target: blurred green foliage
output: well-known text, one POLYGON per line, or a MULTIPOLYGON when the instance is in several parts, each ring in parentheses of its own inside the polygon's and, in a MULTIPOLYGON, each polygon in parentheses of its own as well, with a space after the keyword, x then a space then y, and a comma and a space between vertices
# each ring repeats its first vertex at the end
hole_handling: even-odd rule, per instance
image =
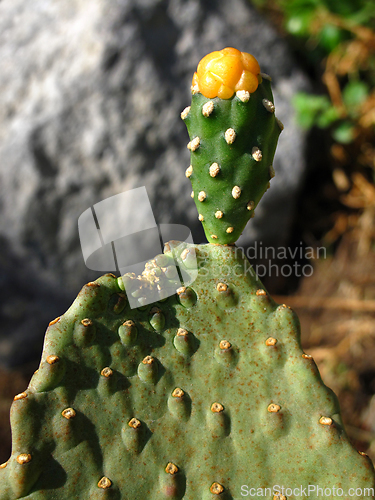
POLYGON ((321 128, 325 128, 335 121, 339 118, 339 114, 335 108, 331 104, 328 96, 324 95, 313 95, 302 92, 296 94, 293 100, 293 103, 298 112, 298 120, 300 125, 304 128, 308 129, 315 125, 321 128))
POLYGON ((321 95, 301 93, 295 96, 294 101, 298 121, 301 126, 308 129, 314 126, 330 130, 334 141, 344 144, 352 143, 364 129, 371 129, 374 134, 375 116, 375 0, 253 0, 254 4, 272 19, 284 33, 289 37, 310 71, 316 78, 317 88, 322 81, 326 87, 319 89, 321 95))

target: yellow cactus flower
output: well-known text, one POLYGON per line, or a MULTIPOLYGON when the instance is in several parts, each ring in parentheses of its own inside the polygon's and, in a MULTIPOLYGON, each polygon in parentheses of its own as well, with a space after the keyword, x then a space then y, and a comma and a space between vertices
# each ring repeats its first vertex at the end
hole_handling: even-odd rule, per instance
POLYGON ((205 97, 210 98, 218 97, 224 99, 228 99, 232 97, 235 92, 242 90, 252 93, 256 91, 260 78, 260 68, 258 62, 251 54, 229 47, 219 51, 215 51, 205 56, 199 63, 197 69, 193 76, 192 87, 193 91, 202 93, 205 97))

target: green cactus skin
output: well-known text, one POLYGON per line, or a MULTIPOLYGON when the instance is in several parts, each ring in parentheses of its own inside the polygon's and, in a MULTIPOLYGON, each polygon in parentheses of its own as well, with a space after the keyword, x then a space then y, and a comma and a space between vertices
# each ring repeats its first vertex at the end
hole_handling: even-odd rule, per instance
POLYGON ((186 176, 190 178, 193 189, 192 193, 208 242, 220 244, 233 244, 239 237, 248 221, 254 214, 254 210, 269 185, 269 181, 274 175, 272 164, 278 138, 283 127, 280 121, 275 117, 270 78, 263 74, 262 81, 255 92, 250 94, 243 91, 237 92, 231 99, 207 98, 200 93, 193 94, 191 106, 185 109, 181 115, 188 129, 190 140, 188 147, 191 151, 191 164, 186 171, 186 176))
MULTIPOLYGON (((9 461, 0 468, 0 499, 59 500, 86 499, 143 500, 183 499, 188 500, 241 500, 241 485, 260 488, 282 485, 286 487, 317 485, 325 488, 340 487, 346 493, 349 488, 374 488, 374 470, 369 458, 352 448, 343 427, 336 397, 322 382, 313 359, 301 351, 298 318, 288 306, 276 304, 269 296, 239 249, 232 245, 188 246, 188 254, 196 253, 200 272, 194 283, 161 302, 136 309, 130 308, 114 275, 106 275, 84 287, 69 310, 48 326, 40 366, 25 392, 16 396, 11 410, 12 452, 9 461)), ((172 258, 171 247, 167 246, 166 256, 172 258)))

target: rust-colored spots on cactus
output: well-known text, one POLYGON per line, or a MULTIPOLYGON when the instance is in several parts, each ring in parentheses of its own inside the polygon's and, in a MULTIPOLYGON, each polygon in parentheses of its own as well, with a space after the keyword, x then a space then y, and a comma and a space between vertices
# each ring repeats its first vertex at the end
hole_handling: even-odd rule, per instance
POLYGON ((269 100, 267 99, 263 99, 262 102, 263 105, 268 112, 273 113, 274 113, 275 109, 275 107, 273 103, 269 100))
POLYGON ((276 413, 280 411, 281 409, 280 405, 272 403, 268 406, 268 409, 267 407, 268 412, 272 413, 276 413))
POLYGON ((198 199, 200 202, 204 202, 207 196, 205 192, 206 191, 200 191, 198 195, 198 199))
POLYGON ((185 172, 185 176, 188 178, 192 175, 193 171, 193 168, 191 164, 186 170, 185 172))
POLYGON ((113 370, 109 367, 106 367, 101 370, 101 375, 106 378, 110 378, 113 374, 113 370))
POLYGON ((240 187, 238 186, 234 186, 232 189, 232 196, 234 199, 238 199, 241 195, 241 191, 242 192, 240 187))
POLYGON ((233 144, 236 139, 237 134, 233 128, 228 128, 225 132, 224 136, 226 141, 229 145, 233 144))
POLYGON ((32 458, 31 454, 26 453, 22 453, 18 455, 16 459, 18 463, 18 464, 23 465, 29 463, 32 459, 32 458))
POLYGON ((166 465, 165 472, 172 475, 176 474, 179 470, 179 469, 174 463, 170 462, 166 465))
POLYGON ((99 480, 99 481, 97 484, 98 487, 102 489, 106 489, 112 486, 112 482, 108 477, 104 476, 99 480))
POLYGON ((23 393, 20 393, 14 396, 13 400, 16 401, 21 400, 27 398, 27 393, 25 392, 21 392, 23 393))
POLYGON ((258 162, 262 160, 262 151, 257 147, 253 147, 252 150, 252 156, 254 160, 258 162))
POLYGON ((368 457, 368 456, 365 452, 361 451, 358 451, 359 454, 363 456, 368 457))
POLYGON ((275 346, 277 343, 277 339, 273 338, 274 337, 269 337, 265 342, 266 346, 275 346))
POLYGON ((188 106, 186 107, 185 107, 183 111, 182 111, 180 115, 182 120, 185 120, 187 117, 190 111, 191 107, 192 106, 188 106))
POLYGON ((228 47, 219 51, 215 51, 207 55, 199 62, 196 73, 194 73, 192 84, 192 88, 194 92, 198 91, 208 98, 218 97, 222 99, 230 99, 236 91, 244 90, 250 93, 254 93, 258 86, 258 76, 260 73, 260 68, 256 59, 250 53, 241 52, 234 48, 228 47))
POLYGON ((211 101, 207 101, 202 107, 202 113, 204 117, 209 117, 212 113, 214 109, 214 103, 211 101))
POLYGON ((142 424, 141 423, 137 418, 133 417, 128 423, 128 426, 134 429, 140 428, 142 424))
POLYGON ((217 239, 219 237, 217 235, 213 234, 212 234, 209 236, 213 239, 217 239))
POLYGON ((8 462, 3 462, 5 463, 0 464, 0 469, 5 469, 7 466, 8 462))
POLYGON ((218 495, 224 492, 224 487, 219 483, 218 482, 214 482, 211 486, 210 488, 210 492, 213 494, 218 495))
POLYGON ((61 317, 60 316, 56 318, 50 322, 49 321, 49 326, 51 326, 55 324, 59 321, 61 317))
POLYGON ((265 290, 263 289, 259 289, 256 291, 256 295, 259 296, 267 296, 267 294, 265 290))
POLYGON ((218 292, 223 292, 227 291, 228 287, 228 285, 224 283, 220 282, 219 282, 216 287, 218 292))
POLYGON ((319 422, 321 425, 325 425, 329 426, 333 424, 333 420, 329 417, 322 416, 319 420, 319 422))
POLYGON ((211 405, 211 411, 214 413, 220 413, 224 411, 224 408, 222 404, 216 402, 211 405))
POLYGON ((198 137, 196 137, 190 141, 187 146, 187 147, 190 151, 194 152, 199 148, 200 144, 200 138, 198 137))
POLYGON ((209 173, 211 177, 215 177, 219 174, 220 170, 219 164, 215 162, 213 163, 212 163, 209 169, 209 173))
POLYGON ((47 355, 46 361, 49 365, 53 365, 59 362, 60 360, 60 358, 56 355, 49 355, 48 357, 47 355))

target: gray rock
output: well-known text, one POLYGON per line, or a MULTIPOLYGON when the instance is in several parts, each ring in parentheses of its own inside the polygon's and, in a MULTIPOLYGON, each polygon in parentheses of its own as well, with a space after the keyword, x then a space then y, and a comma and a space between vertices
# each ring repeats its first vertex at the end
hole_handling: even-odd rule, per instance
POLYGON ((48 321, 64 311, 85 282, 96 278, 98 274, 86 268, 82 257, 77 228, 78 217, 90 206, 110 196, 143 185, 147 188, 158 224, 179 223, 190 227, 196 244, 205 241, 184 171, 189 162, 188 137, 178 113, 190 102, 190 82, 198 61, 208 52, 230 45, 251 53, 259 60, 262 70, 273 77, 277 115, 285 124, 274 165, 277 174, 254 219, 243 234, 239 244, 247 245, 256 239, 275 244, 284 241, 291 223, 296 195, 304 170, 304 136, 294 123, 289 97, 307 85, 304 76, 294 63, 285 43, 246 0, 216 1, 174 0, 34 0, 3 0, 0 4, 0 230, 1 257, 0 264, 1 302, 0 365, 14 366, 25 362, 39 352, 42 337, 48 321))

